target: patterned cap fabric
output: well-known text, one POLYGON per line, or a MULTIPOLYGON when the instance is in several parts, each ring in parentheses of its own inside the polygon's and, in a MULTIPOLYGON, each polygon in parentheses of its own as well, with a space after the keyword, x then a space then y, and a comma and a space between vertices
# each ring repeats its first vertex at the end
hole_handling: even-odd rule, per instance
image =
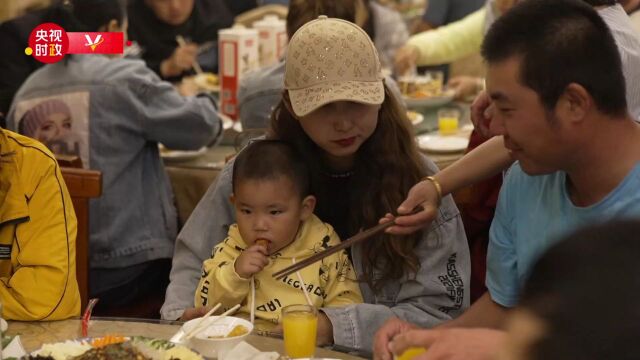
POLYGON ((293 110, 297 116, 304 116, 328 103, 343 100, 375 105, 381 104, 384 99, 383 77, 377 52, 372 41, 363 29, 348 21, 320 16, 319 18, 304 25, 293 35, 288 46, 285 69, 285 87, 288 91, 293 110))

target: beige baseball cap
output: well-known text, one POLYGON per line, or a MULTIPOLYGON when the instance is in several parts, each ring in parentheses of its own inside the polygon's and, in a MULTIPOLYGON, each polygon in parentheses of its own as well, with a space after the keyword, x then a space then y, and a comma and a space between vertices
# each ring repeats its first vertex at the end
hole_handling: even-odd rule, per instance
POLYGON ((381 104, 384 99, 383 77, 377 52, 373 43, 365 31, 353 23, 344 20, 320 16, 319 18, 304 25, 292 36, 288 46, 285 65, 285 89, 288 90, 293 110, 297 116, 303 116, 328 103, 341 100, 376 105, 381 104))

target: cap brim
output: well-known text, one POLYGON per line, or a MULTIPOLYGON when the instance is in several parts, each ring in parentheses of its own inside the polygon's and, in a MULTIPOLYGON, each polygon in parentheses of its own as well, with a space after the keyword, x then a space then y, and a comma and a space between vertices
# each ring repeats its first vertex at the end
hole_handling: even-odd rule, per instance
POLYGON ((376 105, 382 104, 385 94, 383 80, 370 82, 360 81, 337 81, 324 83, 301 89, 288 89, 293 110, 296 115, 301 117, 306 115, 326 104, 337 101, 350 101, 367 104, 376 105))

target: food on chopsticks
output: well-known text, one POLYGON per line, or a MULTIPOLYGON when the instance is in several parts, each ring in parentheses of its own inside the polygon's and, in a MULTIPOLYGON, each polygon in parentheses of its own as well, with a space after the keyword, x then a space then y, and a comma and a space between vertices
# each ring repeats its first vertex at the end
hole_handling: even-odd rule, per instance
POLYGON ((250 331, 244 326, 240 325, 236 325, 228 334, 220 336, 209 336, 207 337, 211 339, 215 339, 230 338, 240 336, 247 334, 250 331))

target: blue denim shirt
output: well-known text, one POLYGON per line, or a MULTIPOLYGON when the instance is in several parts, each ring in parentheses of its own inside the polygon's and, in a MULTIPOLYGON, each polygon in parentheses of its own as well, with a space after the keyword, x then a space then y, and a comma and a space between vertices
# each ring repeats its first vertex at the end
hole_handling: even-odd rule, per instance
POLYGON ((222 127, 212 99, 208 97, 181 97, 171 84, 163 81, 141 61, 93 55, 80 55, 42 68, 32 74, 17 93, 7 119, 8 127, 35 137, 53 148, 66 152, 80 155, 85 167, 101 171, 103 177, 102 196, 90 202, 90 268, 125 268, 152 260, 172 257, 177 230, 177 220, 172 191, 159 154, 158 143, 174 149, 197 149, 213 142, 220 137, 222 127), (41 122, 55 112, 68 114, 71 119, 54 134, 55 120, 45 127, 41 122))

